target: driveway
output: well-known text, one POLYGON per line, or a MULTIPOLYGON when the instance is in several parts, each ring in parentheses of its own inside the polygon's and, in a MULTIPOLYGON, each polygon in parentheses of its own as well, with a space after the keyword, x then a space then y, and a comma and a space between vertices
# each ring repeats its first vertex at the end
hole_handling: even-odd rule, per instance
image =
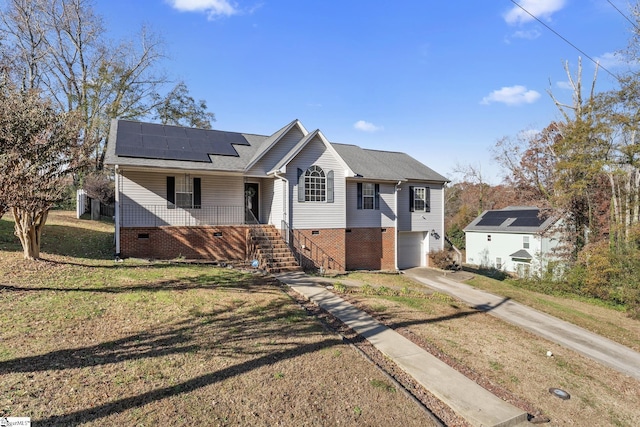
POLYGON ((543 313, 504 297, 498 296, 462 283, 462 281, 472 276, 465 272, 446 273, 436 270, 425 268, 414 268, 403 271, 406 275, 417 281, 441 292, 451 295, 472 306, 572 350, 625 374, 640 380, 640 354, 624 346, 565 321, 543 313))

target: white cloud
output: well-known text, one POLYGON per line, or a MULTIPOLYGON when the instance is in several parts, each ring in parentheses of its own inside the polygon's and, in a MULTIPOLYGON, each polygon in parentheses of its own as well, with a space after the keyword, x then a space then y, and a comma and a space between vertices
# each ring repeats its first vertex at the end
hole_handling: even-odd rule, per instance
POLYGON ((523 8, 538 18, 543 19, 550 19, 552 14, 560 10, 564 7, 566 0, 520 0, 519 3, 522 7, 514 6, 508 12, 504 14, 504 19, 508 24, 512 25, 529 22, 534 20, 533 17, 523 10, 523 8))
POLYGON ((367 132, 371 132, 371 133, 383 130, 384 128, 381 126, 377 126, 372 123, 363 120, 359 120, 354 124, 354 128, 357 130, 367 132))
POLYGON ((569 81, 558 81, 556 84, 557 87, 564 90, 575 90, 569 81))
POLYGON ((503 104, 510 105, 531 104, 539 99, 541 95, 537 91, 529 90, 524 86, 519 85, 508 87, 503 87, 490 93, 490 94, 482 99, 481 104, 487 105, 494 102, 505 103, 503 104))
POLYGON ((514 32, 512 35, 513 38, 518 38, 532 40, 536 39, 541 36, 541 32, 536 29, 532 29, 534 30, 522 31, 522 30, 514 32))
POLYGON ((169 4, 174 8, 182 12, 203 12, 207 14, 209 19, 213 19, 220 16, 230 16, 238 13, 239 11, 236 6, 227 0, 168 0, 169 4))
POLYGON ((629 65, 627 61, 619 54, 608 52, 602 55, 595 58, 596 62, 597 60, 601 66, 607 69, 611 69, 624 66, 629 65))

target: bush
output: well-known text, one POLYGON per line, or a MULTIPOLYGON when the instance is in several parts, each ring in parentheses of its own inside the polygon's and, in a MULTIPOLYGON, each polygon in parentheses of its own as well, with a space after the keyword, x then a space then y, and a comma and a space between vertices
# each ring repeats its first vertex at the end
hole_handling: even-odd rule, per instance
POLYGON ((446 249, 438 251, 433 251, 430 253, 430 257, 432 264, 438 268, 446 270, 447 269, 453 269, 456 265, 456 253, 449 250, 446 249))

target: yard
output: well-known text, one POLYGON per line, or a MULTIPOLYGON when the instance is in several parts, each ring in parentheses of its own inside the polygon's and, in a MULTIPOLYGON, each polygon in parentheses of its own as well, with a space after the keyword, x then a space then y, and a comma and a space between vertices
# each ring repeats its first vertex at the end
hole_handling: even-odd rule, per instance
POLYGON ((9 215, 0 221, 0 332, 0 416, 30 417, 35 425, 135 425, 139 426, 176 425, 431 425, 426 413, 396 388, 381 372, 305 311, 273 280, 232 269, 198 265, 180 265, 129 260, 116 264, 112 257, 113 224, 75 219, 71 212, 52 212, 43 235, 43 262, 23 262, 20 246, 13 234, 9 215))
MULTIPOLYGON (((0 326, 0 416, 28 416, 39 425, 404 425, 432 425, 424 411, 397 389, 388 378, 298 305, 281 285, 272 279, 230 268, 127 260, 118 264, 112 260, 112 223, 76 220, 72 213, 52 212, 43 237, 43 262, 25 262, 9 218, 0 219, 0 326)), ((549 425, 640 426, 640 383, 579 355, 470 308, 448 296, 435 293, 401 275, 354 273, 332 282, 335 291, 421 345, 495 393, 532 414, 539 412, 550 419, 549 425), (572 394, 568 401, 550 395, 548 388, 557 386, 572 394)), ((473 284, 506 293, 514 299, 529 299, 547 311, 599 332, 638 350, 640 324, 618 311, 585 302, 547 296, 476 278, 473 284)))

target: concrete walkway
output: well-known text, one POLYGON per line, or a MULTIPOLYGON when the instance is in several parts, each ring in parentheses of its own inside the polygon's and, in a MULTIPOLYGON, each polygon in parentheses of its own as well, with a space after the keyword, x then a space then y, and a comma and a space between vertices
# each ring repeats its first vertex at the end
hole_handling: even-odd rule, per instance
POLYGON ((308 276, 303 273, 284 273, 275 277, 338 318, 369 341, 373 345, 439 399, 474 426, 497 426, 501 427, 527 425, 527 413, 497 397, 409 340, 387 327, 381 324, 368 315, 329 291, 321 283, 321 279, 308 276))
POLYGON ((432 288, 455 297, 470 305, 549 340, 572 350, 625 374, 640 380, 640 353, 622 345, 572 324, 513 301, 447 278, 441 273, 434 274, 435 270, 420 268, 414 268, 403 272, 408 276, 432 288))

